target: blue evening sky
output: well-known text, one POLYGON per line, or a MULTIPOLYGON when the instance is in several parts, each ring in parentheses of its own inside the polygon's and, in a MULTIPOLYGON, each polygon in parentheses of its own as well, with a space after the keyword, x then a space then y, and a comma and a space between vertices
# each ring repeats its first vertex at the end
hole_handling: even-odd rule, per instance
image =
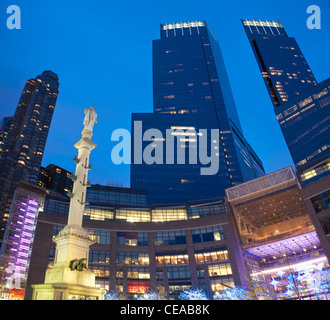
POLYGON ((44 0, 0 0, 0 37, 1 41, 0 62, 0 117, 13 115, 26 80, 37 76, 45 70, 52 70, 58 74, 60 81, 60 91, 43 159, 43 166, 53 163, 72 171, 76 168, 72 159, 78 152, 73 146, 81 137, 84 107, 94 106, 98 115, 98 123, 94 127, 93 141, 99 146, 91 153, 91 163, 93 167, 89 177, 92 183, 129 185, 129 165, 114 165, 111 160, 111 150, 116 143, 111 141, 111 133, 118 128, 130 129, 131 112, 152 112, 152 40, 160 37, 159 24, 163 23, 202 20, 207 22, 220 43, 242 126, 247 139, 263 162, 267 174, 293 164, 273 111, 272 105, 255 59, 242 26, 240 19, 264 19, 281 21, 289 36, 295 37, 318 82, 330 76, 329 54, 330 50, 330 0, 275 0, 236 1, 206 0, 128 1, 96 0, 92 1, 44 0), (10 30, 6 28, 7 7, 14 4, 21 7, 22 30, 10 30), (306 12, 308 5, 318 5, 321 10, 321 30, 309 30, 306 25, 308 16, 306 12))

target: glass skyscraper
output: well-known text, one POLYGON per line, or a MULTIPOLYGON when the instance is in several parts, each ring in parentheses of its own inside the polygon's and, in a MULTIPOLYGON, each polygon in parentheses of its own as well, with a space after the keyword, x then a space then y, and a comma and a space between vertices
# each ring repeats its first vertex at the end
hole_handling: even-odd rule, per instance
POLYGON ((281 22, 256 20, 242 20, 243 26, 249 40, 267 88, 273 104, 275 108, 284 102, 286 102, 293 98, 298 96, 307 89, 314 87, 317 82, 309 66, 296 41, 293 37, 288 36, 281 22))
POLYGON ((330 146, 330 79, 326 79, 314 87, 303 92, 300 96, 280 105, 275 110, 276 115, 297 170, 301 182, 305 185, 320 179, 330 173, 330 160, 329 156, 330 146))
POLYGON ((241 20, 251 45, 273 104, 275 113, 301 181, 306 184, 316 180, 330 173, 330 162, 329 158, 330 142, 330 114, 329 110, 330 102, 330 78, 318 84, 313 74, 295 39, 288 36, 280 22, 256 20, 241 20))
POLYGON ((153 204, 182 203, 186 201, 200 199, 210 199, 224 196, 224 189, 263 175, 264 171, 262 163, 245 139, 243 134, 218 41, 204 21, 195 21, 160 25, 161 39, 153 41, 153 113, 133 113, 132 118, 132 149, 131 186, 148 190, 149 202, 153 204), (201 169, 212 165, 197 157, 197 161, 189 161, 188 154, 195 152, 200 156, 203 151, 209 156, 213 153, 216 160, 218 169, 215 174, 201 174, 201 169), (156 163, 142 161, 142 153, 149 148, 154 148, 153 152, 163 160, 156 163), (158 129, 162 136, 143 136, 150 129, 158 129), (185 151, 185 162, 176 161, 181 150, 185 151), (211 129, 216 129, 219 133, 217 137, 211 137, 211 129), (176 142, 171 150, 169 143, 172 138, 176 142), (203 138, 208 144, 199 144, 203 138), (140 135, 142 146, 137 141, 140 135), (202 133, 202 129, 208 130, 202 133), (169 162, 169 158, 175 161, 169 162))
POLYGON ((9 130, 2 146, 2 150, 0 158, 0 242, 2 240, 9 215, 11 205, 15 190, 19 181, 24 181, 36 184, 38 180, 39 171, 54 110, 58 95, 59 82, 58 76, 54 73, 50 71, 44 71, 41 75, 27 81, 24 88, 14 115, 12 118, 9 130))

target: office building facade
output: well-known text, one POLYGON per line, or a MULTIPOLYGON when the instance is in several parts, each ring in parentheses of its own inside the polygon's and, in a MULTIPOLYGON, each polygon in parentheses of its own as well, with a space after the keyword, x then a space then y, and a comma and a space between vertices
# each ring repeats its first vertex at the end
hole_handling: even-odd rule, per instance
POLYGON ((226 188, 262 175, 264 171, 261 161, 244 138, 219 45, 211 30, 204 21, 161 25, 161 39, 153 41, 153 113, 132 113, 132 146, 131 187, 147 189, 150 203, 182 203, 189 200, 217 198, 223 196, 226 188), (201 169, 212 165, 198 158, 205 151, 209 157, 213 153, 218 170, 211 174, 201 174, 201 169), (147 150, 154 147, 154 154, 160 153, 161 162, 149 163, 143 162, 141 149, 147 150), (148 137, 143 135, 150 129, 160 130, 161 135, 148 137), (176 161, 181 150, 185 152, 185 162, 176 161), (197 154, 197 161, 189 161, 190 152, 197 154), (142 142, 139 146, 133 142, 140 133, 142 142), (211 137, 214 129, 218 131, 218 135, 211 137), (168 150, 171 139, 173 148, 168 150), (171 158, 172 162, 167 161, 171 158))
POLYGON ((0 160, 0 240, 2 241, 14 192, 20 180, 37 183, 38 176, 41 163, 54 110, 58 95, 59 82, 56 74, 50 71, 44 71, 41 75, 27 81, 15 112, 5 141, 3 145, 0 160))

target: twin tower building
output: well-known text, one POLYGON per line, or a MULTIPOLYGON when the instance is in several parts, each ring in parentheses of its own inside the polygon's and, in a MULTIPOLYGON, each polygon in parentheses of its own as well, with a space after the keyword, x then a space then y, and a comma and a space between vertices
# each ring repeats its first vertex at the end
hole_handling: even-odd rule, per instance
MULTIPOLYGON (((143 130, 158 128, 165 138, 167 129, 180 132, 170 132, 177 137, 177 143, 172 150, 166 150, 163 155, 165 164, 166 152, 173 152, 175 160, 181 147, 186 151, 186 163, 175 163, 163 165, 140 163, 133 163, 136 150, 132 149, 131 187, 147 189, 150 204, 174 204, 197 199, 210 199, 224 196, 224 190, 228 188, 264 175, 264 169, 261 161, 245 138, 236 108, 221 51, 217 40, 205 21, 197 21, 161 25, 161 39, 153 41, 153 113, 132 113, 132 136, 136 135, 134 123, 143 123, 143 130), (216 162, 217 170, 209 174, 201 174, 201 168, 214 165, 211 160, 207 165, 198 158, 197 162, 187 165, 190 148, 200 148, 197 153, 204 151, 216 162), (201 129, 207 129, 208 138, 204 144, 189 144, 204 138, 201 129), (215 138, 211 137, 211 129, 219 129, 219 136, 215 138)), ((329 98, 330 80, 317 82, 295 39, 288 36, 280 22, 255 20, 241 20, 255 56, 273 104, 274 110, 290 152, 300 180, 304 185, 329 173, 329 157, 329 98)), ((154 141, 155 148, 159 147, 159 141, 154 141)))

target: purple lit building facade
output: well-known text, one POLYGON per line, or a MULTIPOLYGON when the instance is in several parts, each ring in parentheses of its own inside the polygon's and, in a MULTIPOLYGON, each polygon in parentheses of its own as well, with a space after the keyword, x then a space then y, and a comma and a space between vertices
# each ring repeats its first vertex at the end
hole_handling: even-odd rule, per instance
POLYGON ((20 182, 15 192, 9 219, 1 251, 1 257, 0 270, 2 290, 5 293, 13 289, 22 290, 21 294, 24 298, 24 290, 25 290, 31 255, 34 240, 35 232, 39 211, 43 210, 45 196, 46 190, 25 182, 20 182))

